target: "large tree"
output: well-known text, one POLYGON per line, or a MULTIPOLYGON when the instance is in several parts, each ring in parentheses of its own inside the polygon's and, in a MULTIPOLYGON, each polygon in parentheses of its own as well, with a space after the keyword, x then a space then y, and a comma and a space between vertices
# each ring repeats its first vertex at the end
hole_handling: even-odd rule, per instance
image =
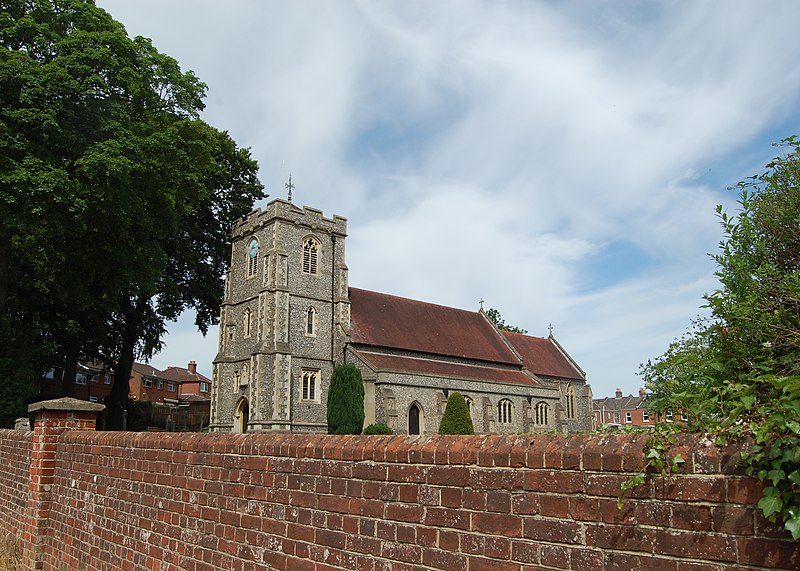
MULTIPOLYGON (((37 345, 46 349, 35 364, 41 369, 55 362, 65 367, 65 388, 70 386, 78 359, 95 357, 115 370, 115 382, 109 404, 108 427, 119 427, 129 388, 130 369, 134 359, 150 357, 160 348, 166 322, 190 307, 197 311, 197 325, 203 332, 215 321, 222 294, 222 279, 229 257, 228 232, 234 220, 247 213, 256 199, 263 197, 263 188, 256 177, 257 165, 247 150, 237 148, 231 138, 200 120, 206 86, 190 72, 182 72, 176 60, 158 52, 146 38, 129 38, 123 26, 89 0, 13 0, 0 9, 0 151, 0 307, 7 322, 10 304, 36 326, 37 345)), ((3 342, 16 342, 15 332, 3 342)))
POLYGON ((750 437, 755 445, 745 459, 751 473, 769 482, 759 506, 772 519, 779 517, 795 538, 800 538, 800 140, 791 137, 783 143, 783 154, 771 162, 764 173, 739 184, 741 210, 736 216, 717 209, 726 235, 715 258, 720 288, 706 296, 710 316, 697 322, 696 327, 659 358, 643 366, 643 376, 654 395, 650 405, 657 409, 679 409, 688 413, 690 421, 704 429, 715 429, 729 435, 750 437))

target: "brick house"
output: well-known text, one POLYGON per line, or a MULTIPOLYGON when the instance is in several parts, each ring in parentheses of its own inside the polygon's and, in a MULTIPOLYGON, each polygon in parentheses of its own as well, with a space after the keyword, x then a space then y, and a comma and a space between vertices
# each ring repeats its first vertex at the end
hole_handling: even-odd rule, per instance
POLYGON ((177 399, 179 395, 180 384, 174 380, 166 378, 162 371, 148 364, 134 363, 131 372, 129 397, 135 401, 145 401, 157 404, 165 403, 165 399, 177 399))
POLYGON ((648 411, 646 406, 647 394, 644 388, 640 388, 638 395, 623 396, 623 391, 617 387, 614 397, 608 397, 593 399, 593 421, 595 429, 605 426, 636 426, 651 427, 660 422, 671 422, 675 421, 684 422, 688 419, 680 413, 675 415, 670 411, 659 413, 648 411))
POLYGON ((41 399, 56 398, 61 397, 67 394, 78 399, 102 404, 106 396, 110 394, 113 383, 113 372, 106 369, 100 364, 94 363, 83 364, 79 363, 76 368, 76 375, 71 387, 65 387, 62 377, 63 369, 56 367, 46 372, 39 381, 38 391, 41 399))

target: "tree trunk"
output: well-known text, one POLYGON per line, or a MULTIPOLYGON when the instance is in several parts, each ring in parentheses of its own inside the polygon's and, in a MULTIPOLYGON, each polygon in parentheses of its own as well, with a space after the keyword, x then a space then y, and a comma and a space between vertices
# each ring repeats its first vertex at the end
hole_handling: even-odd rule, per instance
POLYGON ((11 235, 2 234, 0 237, 0 310, 4 307, 7 292, 9 277, 10 258, 11 252, 11 235))
POLYGON ((129 400, 131 372, 135 357, 135 350, 139 337, 139 332, 141 328, 143 309, 142 305, 147 302, 139 299, 136 305, 130 299, 125 302, 123 311, 124 319, 123 330, 121 336, 120 350, 119 357, 113 365, 114 379, 111 392, 105 401, 106 407, 105 415, 106 421, 105 426, 106 430, 122 430, 126 428, 124 418, 127 413, 127 407, 129 400))

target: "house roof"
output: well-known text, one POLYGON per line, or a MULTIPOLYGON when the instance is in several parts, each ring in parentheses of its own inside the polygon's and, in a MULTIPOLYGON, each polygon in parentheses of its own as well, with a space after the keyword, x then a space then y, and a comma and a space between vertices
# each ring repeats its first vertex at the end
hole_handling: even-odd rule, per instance
POLYGON ((522 358, 527 368, 534 374, 543 376, 585 380, 585 376, 570 359, 559 347, 552 337, 543 338, 505 331, 501 331, 522 358))
POLYGON ((162 377, 162 371, 148 364, 134 362, 132 366, 132 370, 144 376, 158 377, 162 377))
POLYGON ((598 411, 619 412, 640 409, 645 407, 646 396, 638 396, 628 395, 630 396, 608 397, 593 399, 593 410, 598 411))
POLYGON ((483 381, 534 386, 539 384, 535 379, 525 373, 519 368, 468 364, 418 357, 390 355, 362 350, 358 350, 358 355, 374 370, 378 372, 401 372, 451 378, 473 379, 483 381))
POLYGON ((394 296, 350 287, 351 327, 350 332, 352 343, 388 348, 498 363, 521 365, 520 361, 485 317, 479 312, 473 312, 394 296))
POLYGON ((161 377, 168 380, 176 381, 181 383, 194 382, 210 382, 212 381, 200 373, 193 373, 186 368, 171 366, 162 371, 161 377))

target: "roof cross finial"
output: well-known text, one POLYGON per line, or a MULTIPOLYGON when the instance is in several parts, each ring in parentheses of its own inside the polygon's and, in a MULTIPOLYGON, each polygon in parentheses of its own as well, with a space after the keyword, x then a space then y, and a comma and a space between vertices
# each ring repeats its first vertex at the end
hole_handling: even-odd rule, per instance
POLYGON ((548 327, 549 336, 552 337, 553 333, 553 327, 551 322, 548 327))
POLYGON ((484 305, 484 300, 482 297, 479 302, 480 304, 480 311, 483 312, 484 310, 483 303, 484 305))
POLYGON ((295 186, 292 182, 292 178, 291 171, 289 174, 288 181, 285 186, 288 192, 288 201, 291 202, 292 200, 292 190, 293 190, 295 186))

